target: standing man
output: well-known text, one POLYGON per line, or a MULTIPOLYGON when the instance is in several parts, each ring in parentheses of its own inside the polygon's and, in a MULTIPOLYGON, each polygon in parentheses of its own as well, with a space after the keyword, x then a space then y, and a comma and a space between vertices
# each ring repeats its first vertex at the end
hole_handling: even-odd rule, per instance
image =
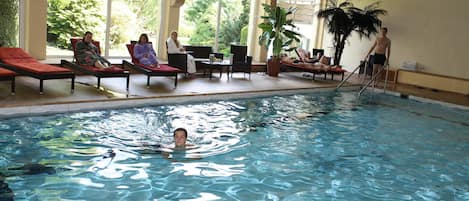
POLYGON ((388 29, 386 27, 382 27, 380 30, 380 34, 366 56, 365 57, 365 61, 373 50, 374 50, 373 73, 373 77, 385 64, 389 64, 390 53, 391 45, 391 41, 387 36, 388 29))

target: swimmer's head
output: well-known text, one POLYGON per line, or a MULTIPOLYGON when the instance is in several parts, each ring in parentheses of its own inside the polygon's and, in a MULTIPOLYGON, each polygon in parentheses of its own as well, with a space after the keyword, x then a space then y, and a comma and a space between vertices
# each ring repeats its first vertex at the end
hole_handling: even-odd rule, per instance
POLYGON ((187 130, 183 128, 176 128, 178 129, 174 130, 173 135, 176 148, 177 147, 182 147, 186 145, 187 135, 187 130))

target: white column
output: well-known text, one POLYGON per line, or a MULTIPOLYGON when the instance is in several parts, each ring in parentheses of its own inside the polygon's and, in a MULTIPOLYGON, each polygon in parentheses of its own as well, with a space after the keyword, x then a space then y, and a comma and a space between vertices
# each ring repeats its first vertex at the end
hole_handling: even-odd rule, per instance
POLYGON ((169 21, 167 13, 168 8, 168 4, 166 0, 161 0, 160 3, 160 23, 158 39, 158 43, 159 45, 157 46, 158 58, 167 60, 166 48, 166 44, 165 43, 168 33, 168 21, 169 21))
POLYGON ((19 3, 18 7, 19 19, 19 35, 18 42, 19 40, 18 46, 21 48, 25 49, 25 2, 24 0, 20 0, 19 3))
POLYGON ((107 0, 107 17, 106 21, 105 38, 105 52, 104 56, 107 58, 109 57, 110 37, 111 18, 112 1, 113 0, 107 0))
POLYGON ((214 52, 218 52, 219 42, 219 38, 220 24, 221 8, 222 7, 221 0, 218 0, 217 18, 216 24, 215 41, 214 48, 214 52))

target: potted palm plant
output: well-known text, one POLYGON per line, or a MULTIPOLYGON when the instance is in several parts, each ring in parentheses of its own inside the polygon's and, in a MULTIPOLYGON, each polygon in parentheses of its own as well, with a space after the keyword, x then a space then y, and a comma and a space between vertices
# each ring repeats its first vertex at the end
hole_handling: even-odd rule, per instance
POLYGON ((265 13, 265 15, 260 17, 265 20, 257 26, 262 30, 262 34, 259 37, 259 44, 267 49, 272 45, 272 58, 268 62, 267 69, 269 76, 278 76, 280 69, 280 57, 282 50, 286 51, 290 51, 295 48, 290 47, 293 41, 299 42, 299 34, 293 30, 296 26, 292 22, 293 20, 288 18, 288 16, 294 13, 296 9, 294 8, 289 8, 287 9, 274 5, 263 4, 265 13))
POLYGON ((334 64, 340 66, 340 62, 344 47, 347 40, 351 33, 355 31, 361 39, 364 35, 368 38, 373 34, 378 32, 382 22, 378 16, 387 14, 388 11, 378 8, 379 2, 372 3, 363 9, 357 8, 348 0, 346 0, 341 3, 337 0, 329 0, 326 8, 318 12, 317 16, 320 18, 324 18, 328 28, 328 32, 333 35, 333 41, 335 49, 334 58, 334 64))

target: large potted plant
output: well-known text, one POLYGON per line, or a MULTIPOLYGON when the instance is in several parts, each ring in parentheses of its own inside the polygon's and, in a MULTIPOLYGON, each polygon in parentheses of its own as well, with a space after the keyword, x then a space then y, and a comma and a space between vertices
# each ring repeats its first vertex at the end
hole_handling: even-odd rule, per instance
POLYGON ((267 69, 269 76, 278 76, 280 69, 280 57, 282 50, 286 51, 290 51, 295 48, 290 47, 293 41, 299 42, 299 34, 293 30, 296 26, 292 23, 293 19, 287 17, 294 13, 296 9, 294 8, 289 8, 287 9, 274 5, 263 4, 265 13, 265 15, 260 17, 265 20, 257 26, 262 30, 262 34, 259 37, 259 44, 267 49, 267 51, 272 44, 272 58, 268 62, 267 69))
POLYGON ((361 39, 364 35, 368 38, 373 34, 377 33, 382 23, 378 16, 387 14, 388 11, 378 8, 379 2, 372 3, 363 9, 357 8, 348 0, 346 0, 341 3, 337 0, 329 0, 326 8, 318 12, 317 16, 320 18, 324 18, 328 28, 328 32, 333 35, 333 41, 335 49, 334 58, 334 64, 340 66, 340 62, 344 47, 345 47, 345 42, 354 30, 358 34, 361 39))

